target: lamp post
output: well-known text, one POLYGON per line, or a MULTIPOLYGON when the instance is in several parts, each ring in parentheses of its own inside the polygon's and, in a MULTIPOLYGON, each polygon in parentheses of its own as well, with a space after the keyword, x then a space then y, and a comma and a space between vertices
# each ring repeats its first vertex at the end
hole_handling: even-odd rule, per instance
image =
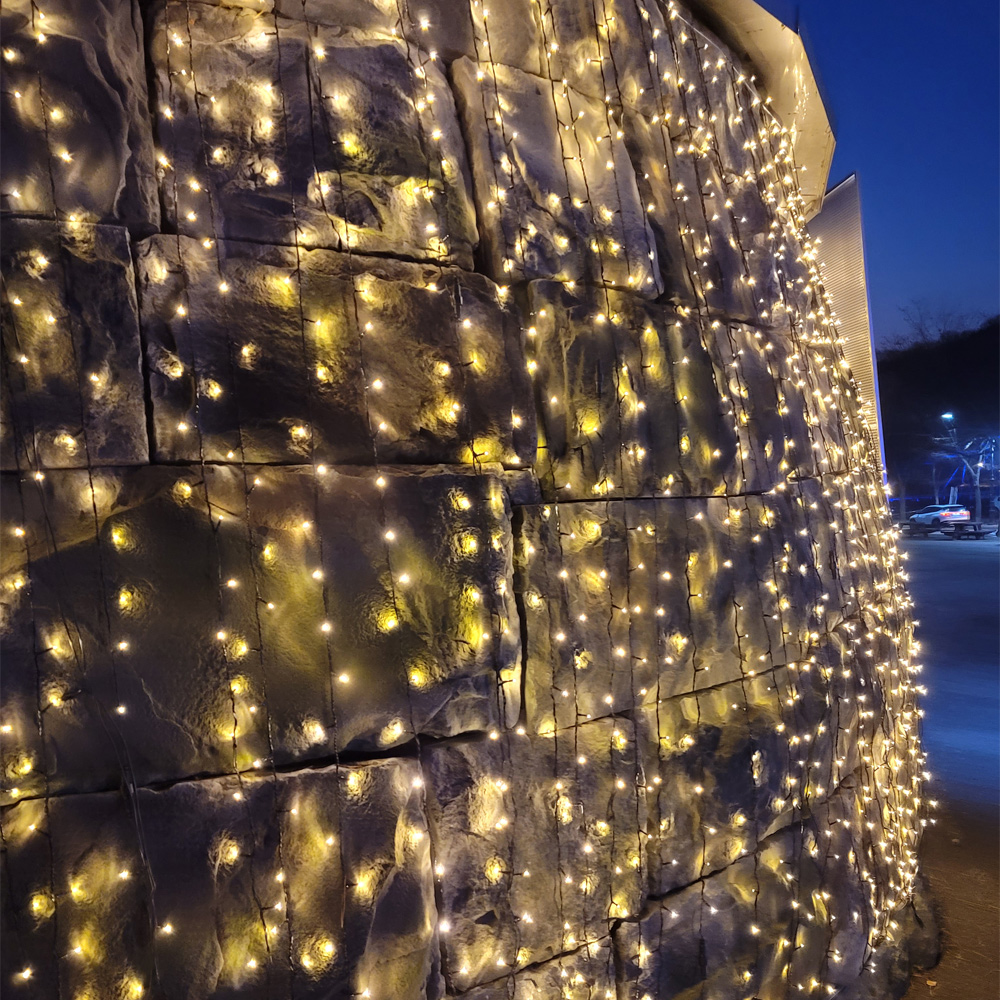
POLYGON ((947 433, 943 441, 947 443, 961 460, 972 477, 972 483, 974 491, 974 522, 981 523, 982 517, 981 474, 985 465, 983 458, 986 448, 984 439, 978 438, 971 439, 963 446, 959 445, 954 413, 948 411, 941 414, 941 419, 945 425, 947 433))
MULTIPOLYGON (((955 433, 953 424, 954 418, 954 414, 950 411, 941 414, 941 419, 945 424, 946 430, 949 435, 949 441, 954 443, 954 437, 955 433)), ((938 483, 936 455, 932 459, 932 482, 935 504, 940 504, 940 495, 938 483)))

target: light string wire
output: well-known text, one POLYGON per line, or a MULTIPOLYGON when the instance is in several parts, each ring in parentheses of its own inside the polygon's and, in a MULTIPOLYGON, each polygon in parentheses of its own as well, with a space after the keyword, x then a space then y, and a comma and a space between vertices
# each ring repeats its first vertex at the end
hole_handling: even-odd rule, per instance
MULTIPOLYGON (((219 628, 216 638, 221 645, 221 657, 232 724, 230 743, 232 755, 231 771, 239 790, 232 795, 240 804, 249 835, 249 849, 245 851, 237 842, 238 853, 249 857, 250 887, 266 949, 270 950, 265 913, 267 909, 262 901, 257 868, 258 837, 240 761, 239 720, 234 662, 248 652, 245 641, 237 635, 231 635, 227 624, 223 545, 220 536, 225 515, 235 515, 212 500, 208 462, 205 449, 201 399, 203 377, 197 351, 198 335, 191 321, 192 305, 183 238, 179 224, 173 237, 181 276, 184 311, 182 318, 187 328, 193 386, 193 402, 198 439, 198 461, 205 512, 212 538, 212 554, 215 564, 216 611, 219 628)), ((194 32, 190 3, 184 0, 183 18, 188 54, 187 74, 190 78, 193 106, 198 124, 198 145, 203 152, 207 148, 200 92, 194 58, 194 32)), ((214 199, 210 189, 207 193, 212 236, 202 241, 204 247, 212 251, 221 294, 227 289, 218 237, 214 199)), ((175 105, 174 76, 170 62, 171 36, 164 37, 169 108, 175 105)), ((173 200, 180 221, 180 203, 176 171, 172 171, 173 200)), ((236 430, 243 474, 246 475, 242 426, 236 430)), ((226 352, 232 374, 232 343, 227 335, 226 352)), ((169 8, 164 8, 164 36, 170 28, 169 8)), ((258 658, 262 656, 262 638, 258 627, 257 642, 258 658)), ((267 989, 270 992, 270 963, 266 963, 267 989)), ((211 588, 214 584, 209 575, 208 584, 211 588)), ((248 554, 252 566, 252 550, 248 554)), ((255 578, 254 591, 259 590, 255 578)), ((172 113, 166 120, 173 122, 172 113)))
MULTIPOLYGON (((40 471, 37 455, 37 433, 26 375, 21 374, 22 389, 29 400, 27 408, 29 449, 17 423, 12 421, 12 431, 16 438, 15 453, 17 460, 17 490, 20 518, 14 537, 23 537, 22 547, 26 576, 18 578, 22 585, 17 589, 26 589, 32 626, 32 658, 34 667, 35 725, 41 753, 45 754, 46 744, 40 658, 47 651, 39 649, 36 621, 38 616, 31 573, 31 546, 28 531, 19 525, 27 524, 24 488, 24 476, 33 466, 40 471)), ((59 895, 56 890, 55 866, 50 809, 51 793, 48 769, 43 759, 41 771, 43 783, 42 793, 44 828, 40 832, 46 839, 49 897, 52 901, 53 939, 57 942, 59 933, 59 895)), ((10 856, 4 810, 0 815, 0 842, 3 846, 2 862, 8 892, 14 896, 16 882, 10 856)), ((5 274, 2 280, 4 314, 19 357, 24 357, 5 274)), ((27 955, 19 910, 15 908, 12 917, 14 937, 24 968, 21 975, 32 968, 26 961, 27 955)), ((60 615, 75 660, 80 670, 79 655, 60 603, 60 615)), ((61 997, 61 977, 57 977, 57 997, 61 997)), ((48 522, 47 509, 43 504, 43 516, 48 522)), ((6 770, 8 754, 4 752, 3 761, 6 770)))
MULTIPOLYGON (((346 250, 351 291, 351 316, 344 316, 348 323, 352 322, 358 333, 358 355, 363 391, 365 418, 371 444, 377 502, 377 515, 383 540, 382 546, 387 568, 387 576, 394 623, 402 625, 403 619, 389 540, 394 533, 388 526, 386 494, 390 483, 383 474, 385 468, 380 455, 378 429, 372 407, 369 365, 365 358, 364 342, 367 323, 362 321, 362 310, 358 302, 358 292, 349 221, 345 216, 342 242, 346 250)), ((403 667, 403 681, 406 693, 410 733, 413 738, 418 772, 420 777, 417 789, 422 815, 427 815, 425 766, 419 729, 416 723, 409 673, 403 667)), ((327 204, 325 193, 320 186, 321 204, 333 231, 339 231, 327 204)), ((347 205, 346 188, 342 170, 338 167, 337 172, 341 203, 347 205)), ((312 113, 310 119, 310 135, 315 161, 317 147, 312 113)), ((404 35, 407 62, 415 76, 422 67, 414 66, 404 35)), ((314 27, 308 17, 303 0, 303 19, 309 33, 314 27)), ((437 870, 432 837, 429 849, 433 871, 437 870)), ((312 72, 308 76, 309 101, 312 110, 312 72)), ((397 6, 397 31, 402 27, 403 15, 397 6)), ((310 440, 315 436, 314 428, 310 425, 310 440)), ((435 884, 435 894, 440 901, 439 890, 435 884)), ((328 134, 327 141, 333 143, 333 137, 328 134)), ((421 120, 420 136, 422 141, 423 129, 421 120)), ((416 101, 410 96, 411 103, 416 107, 416 101)), ((425 180, 429 187, 430 175, 425 180)), ((475 458, 474 448, 469 448, 475 458)))
MULTIPOLYGON (((540 0, 536 0, 539 8, 539 24, 546 63, 544 67, 549 83, 552 100, 558 126, 567 201, 573 201, 573 185, 570 179, 568 161, 578 162, 580 174, 583 183, 584 203, 590 206, 592 229, 597 234, 598 294, 603 293, 605 305, 605 315, 610 316, 612 312, 605 273, 603 245, 596 219, 594 203, 586 170, 582 147, 576 128, 579 118, 575 112, 569 88, 564 80, 561 85, 561 92, 569 118, 567 122, 560 121, 555 80, 548 65, 550 54, 558 49, 558 42, 549 40, 555 38, 555 21, 550 4, 546 10, 542 9, 540 0), (567 131, 572 132, 576 148, 576 157, 566 151, 566 143, 562 134, 567 131), (548 35, 545 27, 547 15, 551 26, 552 36, 548 35)), ((616 394, 615 407, 618 429, 617 441, 618 463, 610 470, 621 480, 620 489, 625 490, 623 430, 621 416, 621 383, 622 365, 613 332, 609 334, 615 357, 614 385, 616 394)), ((577 705, 572 731, 573 735, 574 771, 573 783, 574 789, 581 790, 583 786, 580 770, 584 756, 579 752, 580 726, 580 711, 577 705)), ((606 625, 608 636, 608 657, 612 666, 611 677, 612 692, 614 690, 615 662, 612 626, 617 606, 609 585, 608 618, 606 625)), ((628 564, 628 523, 626 509, 622 504, 624 534, 622 540, 625 549, 626 601, 628 601, 630 568, 628 564)), ((590 942, 594 934, 605 937, 604 928, 588 931, 587 908, 584 901, 583 906, 583 942, 590 942)), ((611 540, 615 535, 610 501, 606 498, 603 504, 605 525, 611 540)), ((617 844, 617 823, 612 828, 612 839, 611 850, 613 863, 617 844)), ((577 801, 576 807, 582 819, 585 815, 585 804, 581 796, 577 801)), ((605 471, 605 497, 614 488, 605 471)), ((565 556, 562 543, 563 533, 560 529, 560 562, 564 564, 565 556)), ((613 904, 613 879, 609 878, 609 902, 613 904)), ((631 671, 633 660, 630 634, 629 641, 629 666, 631 671)), ((565 598, 567 609, 571 606, 571 595, 568 591, 565 598)), ((637 796, 637 775, 633 774, 633 787, 637 796)), ((633 734, 633 744, 636 764, 638 764, 638 755, 633 734)), ((613 761, 613 744, 609 742, 609 757, 613 761)), ((621 197, 616 176, 615 180, 620 207, 621 197)), ((584 877, 589 882, 592 877, 589 871, 584 877)), ((564 951, 570 942, 564 939, 563 945, 564 951)), ((585 246, 580 246, 580 252, 585 253, 585 246)), ((567 872, 563 877, 567 881, 570 877, 567 872)), ((613 766, 611 777, 615 778, 613 766)), ((559 333, 557 324, 554 333, 559 333)))
MULTIPOLYGON (((84 401, 82 365, 75 337, 71 328, 67 335, 76 376, 81 435, 83 440, 95 544, 96 567, 101 599, 98 603, 98 617, 103 619, 114 694, 119 715, 125 710, 121 703, 116 649, 127 650, 127 642, 114 643, 108 597, 106 558, 101 537, 101 517, 98 509, 93 460, 84 401)), ((138 789, 128 744, 116 721, 95 698, 94 706, 120 765, 123 782, 122 790, 134 829, 149 901, 151 926, 154 933, 156 926, 155 905, 152 898, 155 884, 150 865, 138 799, 138 789)), ((48 123, 50 116, 39 67, 36 74, 46 147, 49 152, 46 162, 54 215, 60 216, 55 177, 52 168, 51 142, 48 123)), ((58 929, 57 896, 54 883, 54 860, 49 805, 51 795, 47 767, 44 776, 45 812, 50 861, 50 875, 55 933, 58 929)), ((60 273, 64 302, 70 302, 74 298, 68 273, 68 256, 64 233, 57 234, 60 262, 60 273)), ((41 486, 44 475, 40 467, 33 476, 38 482, 38 492, 53 554, 58 559, 59 547, 41 486)), ((64 613, 60 610, 67 638, 75 660, 86 671, 83 635, 76 629, 80 650, 78 654, 64 613)), ((38 700, 38 721, 41 750, 45 752, 45 739, 39 688, 36 693, 38 700)), ((31 4, 31 31, 38 37, 37 19, 44 17, 33 0, 31 4)), ((156 958, 154 953, 150 957, 152 979, 157 979, 156 958)), ((37 434, 31 419, 33 442, 37 460, 37 434)), ((57 989, 61 994, 61 976, 57 976, 57 989)), ((36 656, 36 684, 40 683, 36 656)), ((68 225, 78 225, 73 214, 68 225)), ((32 621, 37 620, 32 600, 32 621)), ((128 872, 123 869, 122 877, 127 878, 128 872)), ((21 489, 21 478, 19 474, 19 493, 21 489)))
MULTIPOLYGON (((506 119, 501 113, 502 101, 486 13, 484 8, 480 17, 482 34, 485 40, 487 59, 491 77, 493 97, 497 108, 491 120, 499 127, 501 140, 506 151, 511 149, 512 137, 508 137, 506 119)), ((565 873, 563 858, 564 846, 559 831, 558 821, 553 814, 556 852, 557 890, 557 905, 561 926, 562 946, 559 959, 561 965, 561 955, 569 946, 566 936, 567 921, 564 885, 568 877, 565 873)), ((553 747, 551 756, 553 769, 552 778, 556 795, 556 809, 562 797, 562 779, 560 767, 562 756, 558 733, 558 711, 555 700, 555 691, 553 686, 551 693, 554 728, 552 733, 553 747)), ((505 220, 509 219, 510 214, 503 211, 504 202, 494 159, 493 172, 500 219, 500 231, 503 236, 505 247, 505 260, 510 260, 510 247, 507 241, 505 220)), ((563 560, 562 536, 563 531, 559 521, 559 508, 544 508, 546 513, 553 509, 556 516, 555 535, 559 545, 560 565, 563 560)), ((500 164, 508 171, 507 190, 514 190, 514 169, 510 157, 505 155, 500 164)), ((512 997, 515 989, 514 978, 515 963, 511 963, 511 973, 507 982, 508 995, 512 997)), ((484 120, 489 131, 491 119, 483 92, 481 97, 484 120)), ((523 253, 524 237, 521 229, 514 249, 523 253)), ((567 200, 572 195, 564 164, 564 175, 566 180, 567 200)), ((517 920, 517 933, 515 945, 519 952, 520 920, 517 920)), ((565 607, 569 607, 568 599, 564 592, 563 600, 565 607)), ((527 670, 529 662, 526 657, 522 669, 527 670)), ((473 6, 481 6, 478 0, 474 0, 473 6)), ((530 559, 529 553, 525 552, 524 560, 530 559)), ((511 872, 511 879, 518 874, 511 872)), ((551 463, 551 451, 547 450, 551 463)), ((565 592, 565 586, 560 584, 561 589, 565 592)), ((522 706, 522 715, 527 707, 522 706)), ((536 405, 536 410, 540 405, 540 400, 536 405)), ((473 18, 474 32, 476 26, 473 18)))
MULTIPOLYGON (((623 494, 623 499, 625 499, 626 488, 625 484, 626 478, 624 473, 624 469, 626 464, 622 453, 624 449, 624 431, 622 419, 622 412, 621 397, 617 390, 617 381, 621 371, 620 366, 616 365, 616 391, 618 406, 619 442, 619 463, 618 467, 621 471, 621 490, 623 494)), ((888 728, 890 725, 890 720, 883 715, 880 721, 881 726, 885 735, 891 743, 894 733, 888 728)), ((577 749, 577 740, 579 736, 579 717, 574 727, 574 748, 577 749)), ((611 501, 605 500, 605 517, 606 523, 611 524, 611 517, 608 511, 611 501)), ((473 457, 474 463, 477 469, 480 468, 476 456, 474 441, 470 450, 473 457)), ((626 553, 629 549, 627 542, 629 536, 630 529, 626 518, 625 525, 626 553)), ((631 562, 626 566, 627 576, 627 584, 631 583, 631 562)), ((609 643, 613 641, 611 630, 612 619, 609 619, 608 625, 609 643)), ((206 480, 206 502, 209 508, 209 513, 210 523, 212 518, 211 509, 211 505, 207 498, 207 478, 206 480)), ((236 731, 235 720, 235 707, 234 710, 234 758, 238 750, 235 744, 235 735, 236 731)), ((692 594, 691 587, 690 574, 688 574, 688 584, 689 604, 692 594)), ((296 254, 298 258, 298 227, 296 223, 296 254)), ((631 606, 630 591, 627 591, 627 602, 626 609, 631 606)), ((611 126, 613 120, 609 111, 607 114, 609 127, 611 126)), ((630 673, 634 663, 634 654, 630 656, 630 673)), ((373 445, 376 450, 376 464, 377 462, 377 443, 373 434, 373 445)), ((246 480, 246 475, 245 458, 242 463, 243 467, 244 480, 246 480)), ((898 789, 893 786, 890 781, 890 788, 894 794, 898 793, 898 789)), ((609 302, 607 287, 604 285, 605 300, 609 302)), ((825 433, 824 428, 820 425, 819 432, 821 438, 825 433)), ((878 795, 879 787, 877 780, 875 781, 875 794, 878 795)), ((633 702, 635 701, 634 690, 634 673, 632 679, 633 702)), ((313 436, 313 428, 311 420, 310 423, 310 440, 313 436)), ((412 705, 411 707, 411 728, 417 736, 415 727, 412 726, 412 705)), ((631 653, 632 633, 630 628, 629 644, 631 653)), ((812 369, 807 366, 806 371, 811 378, 812 373, 812 369)), ((692 665, 695 666, 694 650, 692 656, 692 665)), ((92 489, 92 497, 96 504, 96 498, 92 489)), ((623 516, 625 516, 625 509, 627 505, 623 504, 623 516)), ((612 659, 612 674, 614 674, 614 662, 612 659)), ((614 610, 614 603, 612 598, 611 605, 612 610, 614 610)), ((348 253, 350 253, 350 244, 348 238, 348 253)), ((300 289, 300 313, 301 311, 301 287, 300 289)), ((568 174, 567 176, 567 189, 569 193, 568 174)), ((204 458, 202 455, 202 465, 204 471, 204 458)), ((277 35, 277 24, 275 21, 275 31, 277 35)), ((739 629, 737 625, 737 636, 739 639, 739 629)), ((241 437, 241 457, 242 455, 242 435, 241 437)), ((248 532, 250 531, 249 518, 248 519, 248 532)), ((705 208, 703 200, 702 207, 703 213, 705 208)), ((554 89, 553 90, 553 100, 555 100, 554 89)), ((230 361, 232 361, 231 350, 230 351, 230 361)), ((390 579, 392 575, 390 563, 390 579)), ((877 680, 873 672, 872 678, 877 680)), ((418 739, 418 754, 419 752, 419 737, 418 739)), ((602 79, 603 77, 603 63, 602 65, 602 79)), ((294 214, 294 201, 293 203, 293 216, 294 214)), ((794 322, 793 324, 793 337, 794 335, 794 322)), ((199 434, 201 425, 199 421, 199 434)), ((258 620, 258 633, 259 631, 259 618, 258 620)), ((588 189, 588 201, 590 200, 588 189)), ((220 264, 220 276, 221 274, 221 262, 220 264)), ((196 397, 197 395, 197 384, 196 386, 196 397)), ((389 557, 387 551, 387 562, 389 557)), ((622 200, 619 195, 619 202, 622 200)), ((599 261, 603 262, 600 256, 599 261)), ((494 71, 494 81, 495 79, 495 69, 494 71)), ((574 686, 575 684, 575 674, 574 676, 574 686)), ((638 753, 636 759, 638 763, 638 753)), ((200 111, 199 113, 199 122, 200 120, 200 111)), ((564 161, 564 170, 565 168, 565 159, 564 161)), ((431 167, 428 163, 428 169, 431 167)), ((354 283, 352 279, 352 288, 354 283)), ((394 599, 394 608, 395 606, 395 597, 394 599)), ((740 660, 743 659, 741 654, 740 660)), ((409 689, 407 689, 408 693, 409 698, 409 689)), ((688 546, 690 549, 690 541, 688 546)), ((699 705, 699 713, 700 711, 700 703, 699 705)), ((874 746, 874 738, 873 740, 873 748, 874 746)), ((247 505, 249 501, 247 498, 247 505)), ((881 539, 879 543, 881 546, 881 539)), ((610 590, 609 597, 611 597, 610 590)), ((586 177, 584 179, 586 183, 586 177)), ((249 493, 248 489, 247 497, 249 493)), ((609 313, 610 315, 610 306, 609 313)), ((408 54, 409 57, 409 49, 408 54)), ((616 181, 617 184, 617 176, 616 181)), ((734 601, 735 604, 735 596, 734 601)), ((270 732, 269 737, 270 740, 270 732)))

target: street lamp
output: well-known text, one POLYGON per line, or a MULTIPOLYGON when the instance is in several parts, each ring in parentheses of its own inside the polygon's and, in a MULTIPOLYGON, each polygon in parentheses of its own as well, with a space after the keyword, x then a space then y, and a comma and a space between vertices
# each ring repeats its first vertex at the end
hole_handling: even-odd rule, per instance
POLYGON ((987 439, 974 438, 966 442, 964 447, 960 445, 953 412, 949 411, 939 414, 946 427, 946 436, 936 440, 950 446, 955 453, 954 457, 959 458, 972 477, 975 510, 974 519, 978 524, 982 519, 981 475, 985 467, 984 454, 987 439))

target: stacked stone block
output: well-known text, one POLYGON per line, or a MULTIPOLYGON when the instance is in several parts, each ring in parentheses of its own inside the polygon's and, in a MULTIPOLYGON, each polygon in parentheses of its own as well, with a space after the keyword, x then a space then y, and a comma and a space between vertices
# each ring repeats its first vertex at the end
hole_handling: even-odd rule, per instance
POLYGON ((898 916, 913 891, 921 802, 915 649, 882 489, 805 228, 789 135, 726 46, 675 3, 395 0, 15 0, 3 9, 3 123, 2 640, 3 991, 37 997, 639 998, 834 995, 901 949, 898 916))

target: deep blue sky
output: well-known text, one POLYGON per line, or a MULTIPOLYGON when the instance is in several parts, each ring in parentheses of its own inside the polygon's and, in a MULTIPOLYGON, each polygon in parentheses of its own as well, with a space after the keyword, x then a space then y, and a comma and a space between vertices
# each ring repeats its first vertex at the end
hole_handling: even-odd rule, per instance
POLYGON ((908 329, 899 309, 920 301, 932 312, 977 319, 1000 311, 1000 10, 997 0, 953 0, 952 4, 920 0, 758 0, 794 26, 796 9, 836 124, 837 149, 830 175, 831 185, 855 170, 860 178, 873 328, 877 343, 885 343, 908 329))

